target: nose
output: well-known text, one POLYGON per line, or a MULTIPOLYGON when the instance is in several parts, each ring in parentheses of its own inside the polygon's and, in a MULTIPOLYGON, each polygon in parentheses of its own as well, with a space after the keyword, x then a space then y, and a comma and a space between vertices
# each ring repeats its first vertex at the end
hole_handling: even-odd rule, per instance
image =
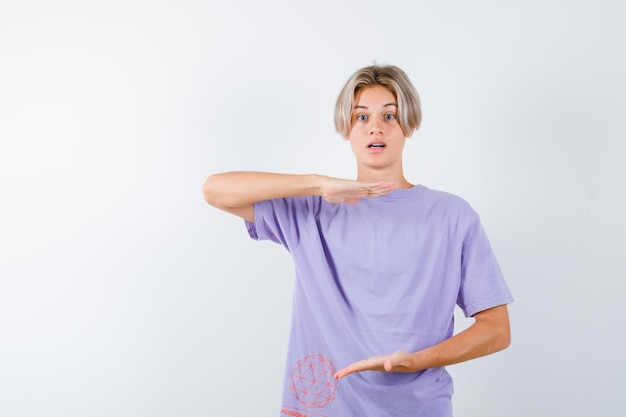
POLYGON ((370 125, 369 130, 370 135, 373 135, 378 133, 382 133, 382 129, 380 125, 377 121, 372 121, 370 125))

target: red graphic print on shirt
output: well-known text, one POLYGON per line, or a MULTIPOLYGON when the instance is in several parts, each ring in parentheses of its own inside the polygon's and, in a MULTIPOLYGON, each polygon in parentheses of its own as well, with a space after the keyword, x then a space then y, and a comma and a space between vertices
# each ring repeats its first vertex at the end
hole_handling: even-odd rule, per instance
POLYGON ((307 356, 297 362, 291 374, 290 381, 290 389, 298 401, 305 406, 311 408, 322 408, 334 401, 338 382, 334 379, 335 369, 331 361, 319 354, 307 356))

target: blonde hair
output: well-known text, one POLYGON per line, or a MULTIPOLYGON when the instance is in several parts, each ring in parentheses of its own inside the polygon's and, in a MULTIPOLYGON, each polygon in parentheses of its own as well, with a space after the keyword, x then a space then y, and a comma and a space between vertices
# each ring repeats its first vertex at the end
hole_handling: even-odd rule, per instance
POLYGON ((406 137, 411 136, 414 131, 419 128, 421 121, 421 111, 419 94, 404 71, 397 67, 392 65, 381 66, 373 65, 357 70, 348 80, 342 89, 337 99, 334 116, 335 130, 345 138, 348 137, 352 123, 352 113, 357 93, 364 88, 379 85, 388 89, 395 97, 398 103, 398 122, 406 137))

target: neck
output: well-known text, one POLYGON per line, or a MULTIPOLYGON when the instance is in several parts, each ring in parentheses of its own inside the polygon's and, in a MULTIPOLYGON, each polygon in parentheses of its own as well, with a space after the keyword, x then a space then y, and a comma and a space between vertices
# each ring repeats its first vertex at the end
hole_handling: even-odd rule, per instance
POLYGON ((399 188, 409 188, 414 187, 404 176, 402 171, 396 172, 391 172, 384 170, 374 170, 368 169, 366 170, 359 170, 357 174, 357 181, 369 182, 390 181, 395 182, 399 184, 399 188))

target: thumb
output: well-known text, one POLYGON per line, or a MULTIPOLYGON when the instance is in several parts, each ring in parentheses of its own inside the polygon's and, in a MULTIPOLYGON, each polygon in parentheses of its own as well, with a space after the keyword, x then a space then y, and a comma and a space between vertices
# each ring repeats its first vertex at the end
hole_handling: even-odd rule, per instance
POLYGON ((391 357, 388 357, 388 358, 384 360, 383 366, 386 372, 391 372, 391 371, 393 367, 391 359, 391 357))

